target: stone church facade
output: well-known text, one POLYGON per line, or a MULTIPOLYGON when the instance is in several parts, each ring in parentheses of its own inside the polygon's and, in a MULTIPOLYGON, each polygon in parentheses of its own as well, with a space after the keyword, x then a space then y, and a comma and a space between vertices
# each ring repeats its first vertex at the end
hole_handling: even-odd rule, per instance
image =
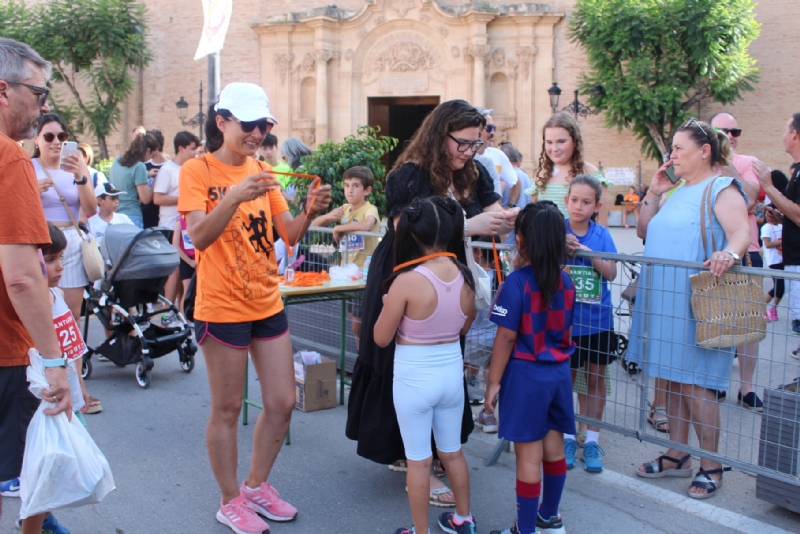
MULTIPOLYGON (((429 106, 458 97, 493 110, 498 129, 497 139, 512 141, 524 154, 523 168, 533 170, 541 148, 541 127, 552 113, 547 90, 555 80, 563 90, 559 108, 567 107, 586 64, 582 52, 564 35, 574 0, 542 0, 532 5, 501 0, 465 4, 460 0, 337 0, 335 7, 318 0, 234 0, 232 21, 220 60, 222 86, 233 81, 259 82, 266 90, 280 124, 273 132, 281 139, 296 135, 312 147, 327 140, 341 140, 363 124, 380 125, 383 132, 392 133, 394 123, 415 106, 429 106)), ((197 113, 198 83, 206 80, 206 60, 192 61, 203 24, 202 10, 198 0, 145 0, 150 14, 149 39, 156 57, 140 76, 136 91, 124 106, 122 127, 108 146, 118 154, 125 150, 131 128, 139 124, 162 130, 169 141, 178 130, 195 128, 181 126, 174 104, 181 95, 190 103, 190 114, 197 113)), ((760 157, 775 168, 787 169, 789 162, 781 147, 780 136, 791 112, 800 111, 800 91, 792 76, 800 70, 800 36, 794 28, 791 8, 796 6, 796 0, 762 0, 755 9, 763 31, 750 50, 761 69, 762 82, 742 101, 731 107, 744 131, 738 150, 760 157)), ((645 184, 656 168, 655 162, 644 160, 637 141, 628 133, 605 128, 601 116, 591 115, 580 120, 586 143, 587 161, 607 167, 634 167, 642 160, 645 184)), ((696 115, 705 120, 720 107, 712 104, 696 110, 696 115)))

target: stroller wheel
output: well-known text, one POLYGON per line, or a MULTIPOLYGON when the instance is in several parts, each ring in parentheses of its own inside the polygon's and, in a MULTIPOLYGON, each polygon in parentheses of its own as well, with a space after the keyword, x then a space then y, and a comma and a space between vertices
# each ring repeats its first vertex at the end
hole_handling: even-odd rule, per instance
POLYGON ((139 386, 145 389, 149 387, 151 382, 151 372, 142 361, 136 364, 136 379, 139 386))
POLYGON ((185 356, 183 353, 180 353, 181 360, 180 361, 180 366, 185 372, 190 373, 194 369, 195 363, 195 359, 194 355, 185 356))
POLYGON ((92 366, 91 359, 85 357, 82 361, 82 365, 81 374, 82 378, 85 380, 91 377, 92 371, 92 366))

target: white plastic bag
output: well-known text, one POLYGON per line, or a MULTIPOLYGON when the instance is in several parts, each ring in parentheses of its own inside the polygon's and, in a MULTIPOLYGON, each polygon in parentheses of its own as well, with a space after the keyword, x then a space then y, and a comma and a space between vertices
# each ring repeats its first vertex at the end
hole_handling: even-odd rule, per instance
MULTIPOLYGON (((70 423, 65 412, 54 416, 45 415, 43 410, 54 407, 54 403, 42 402, 32 419, 28 428, 22 468, 20 494, 22 505, 19 517, 25 518, 60 508, 75 507, 100 502, 115 486, 109 464, 88 433, 75 416, 70 423)), ((42 398, 42 391, 49 388, 41 357, 34 349, 29 354, 31 363, 27 370, 30 391, 38 398, 42 398)))
POLYGON ((329 269, 329 273, 332 280, 355 281, 363 278, 364 276, 362 271, 355 263, 350 263, 344 266, 333 266, 329 269))

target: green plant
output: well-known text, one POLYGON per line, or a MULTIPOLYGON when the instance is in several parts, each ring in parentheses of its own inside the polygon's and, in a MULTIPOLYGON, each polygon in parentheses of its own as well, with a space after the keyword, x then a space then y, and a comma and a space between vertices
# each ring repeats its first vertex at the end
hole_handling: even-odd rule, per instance
POLYGON ((66 95, 51 93, 51 107, 67 120, 73 133, 92 133, 97 139, 101 157, 108 158, 106 138, 122 120, 119 105, 129 96, 134 87, 135 71, 145 68, 153 58, 146 41, 146 5, 129 0, 53 0, 26 7, 24 1, 8 0, 0 3, 0 35, 26 42, 53 65, 53 81, 60 84, 56 88, 66 87, 66 95))
MULTIPOLYGON (((321 144, 314 153, 301 159, 301 172, 320 176, 323 184, 330 184, 332 188, 332 196, 331 209, 341 206, 347 203, 343 193, 342 178, 344 171, 354 166, 363 166, 369 168, 375 176, 375 184, 367 200, 377 207, 381 215, 385 215, 385 197, 383 180, 387 170, 380 159, 398 145, 398 139, 386 136, 378 137, 379 129, 366 126, 358 126, 357 135, 348 136, 341 143, 328 142, 321 144)), ((298 205, 305 201, 309 180, 305 179, 292 178, 291 184, 297 187, 298 195, 298 205)))
POLYGON ((110 169, 114 161, 111 157, 106 159, 102 159, 95 162, 94 168, 99 171, 103 173, 106 177, 110 177, 110 169))
POLYGON ((728 104, 742 98, 743 92, 755 90, 752 84, 758 82, 758 70, 748 52, 750 44, 758 37, 760 25, 756 22, 752 0, 577 0, 568 29, 571 41, 578 43, 587 55, 590 71, 582 77, 580 87, 588 96, 590 107, 604 111, 605 126, 631 130, 642 142, 642 152, 660 161, 668 150, 675 130, 687 119, 691 109, 705 100, 728 104))

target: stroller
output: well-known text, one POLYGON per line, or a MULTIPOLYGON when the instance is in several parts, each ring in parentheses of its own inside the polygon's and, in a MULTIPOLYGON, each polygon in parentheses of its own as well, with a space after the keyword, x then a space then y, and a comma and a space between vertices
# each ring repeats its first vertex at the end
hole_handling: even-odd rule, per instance
POLYGON ((100 248, 104 260, 111 268, 102 280, 100 292, 91 286, 87 288, 84 316, 84 339, 88 341, 89 314, 94 314, 109 334, 106 340, 97 348, 88 347, 88 351, 84 356, 82 373, 85 380, 91 376, 92 368, 91 356, 96 353, 105 357, 119 367, 136 364, 135 377, 141 388, 149 388, 154 360, 177 350, 181 368, 187 373, 193 371, 196 346, 192 340, 189 324, 176 306, 161 295, 167 279, 180 263, 178 253, 165 237, 166 228, 153 228, 141 230, 134 225, 109 225, 100 248), (147 305, 159 302, 163 305, 159 310, 147 305))

